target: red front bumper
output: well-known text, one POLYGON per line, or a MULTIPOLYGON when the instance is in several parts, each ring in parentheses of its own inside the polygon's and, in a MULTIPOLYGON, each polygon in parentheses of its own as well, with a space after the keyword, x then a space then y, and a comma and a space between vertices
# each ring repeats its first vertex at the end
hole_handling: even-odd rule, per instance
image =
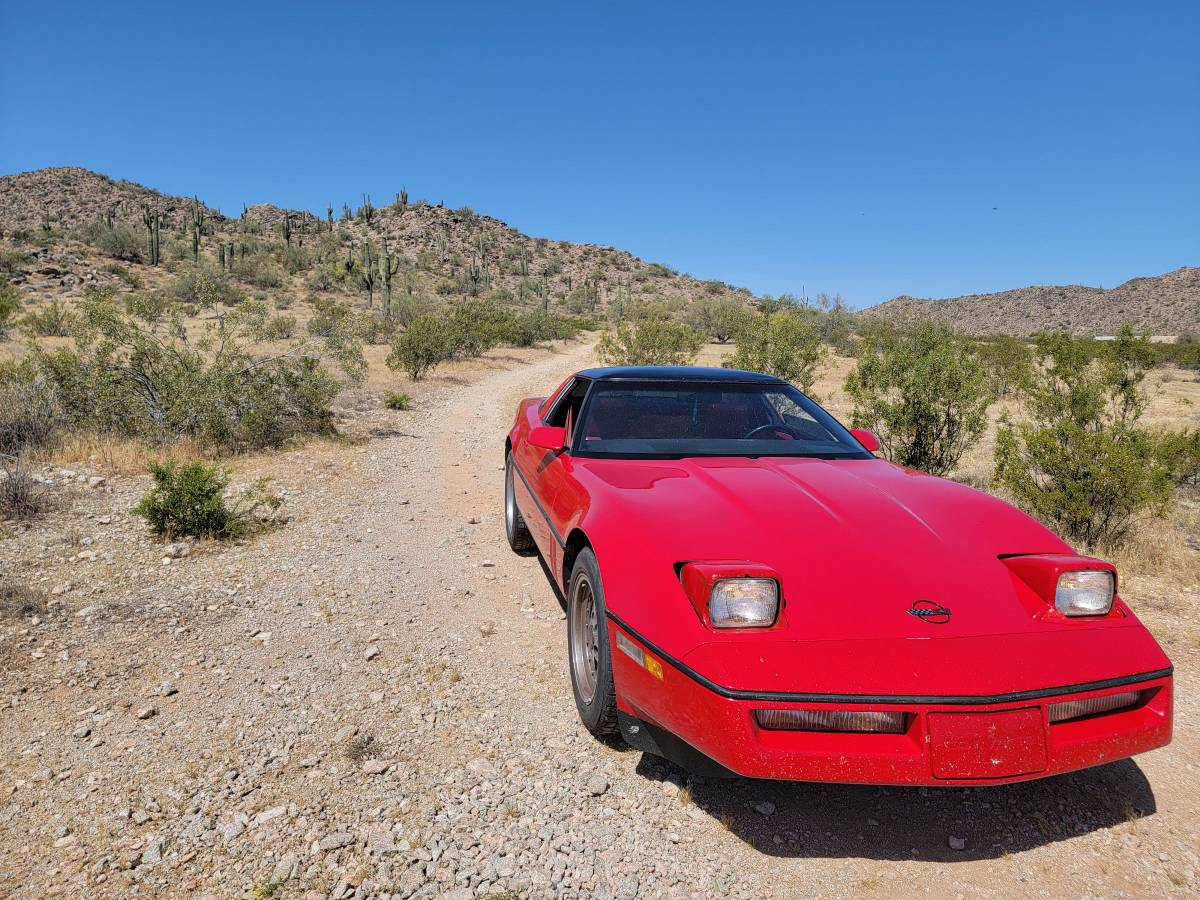
POLYGON ((1172 679, 1169 674, 1127 684, 996 703, 917 703, 785 702, 724 696, 638 643, 661 665, 640 666, 615 645, 616 622, 609 625, 619 706, 628 714, 671 732, 701 753, 738 775, 767 779, 853 783, 944 786, 993 785, 1050 776, 1118 760, 1168 744, 1172 733, 1172 679), (769 730, 759 727, 754 711, 770 708, 863 711, 902 711, 908 714, 903 734, 842 733, 769 730), (1056 702, 1130 691, 1140 692, 1135 707, 1055 724, 1049 721, 1048 706, 1056 702), (629 696, 646 699, 634 705, 629 696))

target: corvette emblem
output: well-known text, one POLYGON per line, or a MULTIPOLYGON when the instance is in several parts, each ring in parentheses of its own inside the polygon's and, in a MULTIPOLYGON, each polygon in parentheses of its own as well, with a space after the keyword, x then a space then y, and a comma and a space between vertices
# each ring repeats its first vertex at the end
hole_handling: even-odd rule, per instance
POLYGON ((930 624, 946 624, 950 620, 951 610, 930 600, 918 600, 906 612, 930 624))

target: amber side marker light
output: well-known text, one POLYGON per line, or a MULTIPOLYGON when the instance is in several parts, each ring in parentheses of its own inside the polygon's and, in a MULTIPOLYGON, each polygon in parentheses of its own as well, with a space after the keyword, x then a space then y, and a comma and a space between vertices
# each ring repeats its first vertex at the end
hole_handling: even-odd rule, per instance
POLYGON ((902 712, 867 711, 863 712, 841 711, 760 709, 755 711, 755 717, 760 727, 769 730, 832 732, 877 733, 899 734, 905 731, 907 723, 907 714, 902 712))
POLYGON ((1079 700, 1065 701, 1048 705, 1050 723, 1058 723, 1120 710, 1137 704, 1141 696, 1141 692, 1123 692, 1079 700))

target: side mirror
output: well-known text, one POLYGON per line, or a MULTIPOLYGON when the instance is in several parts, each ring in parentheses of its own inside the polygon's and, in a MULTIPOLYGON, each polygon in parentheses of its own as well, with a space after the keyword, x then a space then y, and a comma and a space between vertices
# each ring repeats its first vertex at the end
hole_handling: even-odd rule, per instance
POLYGON ((879 449, 880 443, 878 438, 872 431, 865 429, 853 429, 850 433, 863 445, 865 449, 873 453, 879 449))
POLYGON ((566 429, 562 427, 544 426, 531 428, 528 437, 529 443, 536 447, 555 452, 562 450, 565 444, 566 434, 566 429))

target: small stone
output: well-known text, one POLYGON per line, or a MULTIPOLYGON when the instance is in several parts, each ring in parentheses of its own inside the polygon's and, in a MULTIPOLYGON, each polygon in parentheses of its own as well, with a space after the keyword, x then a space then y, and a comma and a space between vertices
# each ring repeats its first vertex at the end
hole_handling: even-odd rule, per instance
POLYGON ((373 644, 372 646, 368 647, 364 656, 365 660, 369 661, 374 659, 380 655, 381 651, 379 647, 373 644))
POLYGON ((149 814, 143 810, 137 810, 132 815, 132 821, 138 826, 145 824, 150 818, 149 814))
POLYGON ((488 568, 495 567, 495 562, 489 559, 484 559, 481 564, 481 567, 488 568))
POLYGON ((965 849, 966 845, 965 839, 959 837, 951 836, 948 839, 949 848, 957 851, 961 851, 965 849))
POLYGON ((320 850, 325 851, 331 851, 349 846, 354 843, 354 836, 345 832, 335 832, 325 836, 320 840, 318 845, 320 850))
POLYGON ((151 718, 157 714, 157 709, 152 706, 149 706, 138 709, 136 715, 139 720, 146 720, 151 718))
POLYGON ((584 785, 585 789, 593 796, 601 796, 608 790, 609 784, 607 778, 603 775, 597 772, 590 775, 586 779, 584 785))
POLYGON ((752 803, 752 807, 755 811, 764 816, 770 816, 775 812, 776 806, 773 802, 764 800, 752 803))
POLYGON ((496 628, 495 624, 489 621, 485 621, 479 625, 479 630, 482 636, 488 637, 496 633, 496 628))
POLYGON ((467 521, 468 524, 473 525, 477 525, 481 523, 481 520, 477 517, 471 516, 467 521))
POLYGON ((389 769, 391 764, 387 760, 373 759, 366 760, 362 767, 362 771, 369 775, 378 775, 383 774, 389 769))
POLYGON ((170 682, 163 682, 159 690, 159 694, 164 697, 172 696, 178 693, 178 689, 170 682))
POLYGON ((73 736, 77 739, 84 739, 91 735, 91 728, 87 726, 80 726, 73 731, 73 736))

